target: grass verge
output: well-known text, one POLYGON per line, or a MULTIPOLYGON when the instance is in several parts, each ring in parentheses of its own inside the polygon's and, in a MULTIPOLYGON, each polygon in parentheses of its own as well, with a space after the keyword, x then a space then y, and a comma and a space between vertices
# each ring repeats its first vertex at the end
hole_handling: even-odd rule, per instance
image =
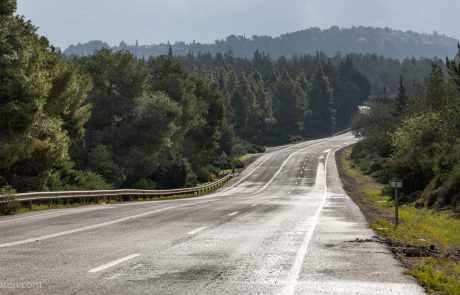
POLYGON ((401 206, 399 210, 400 225, 395 227, 393 223, 393 209, 391 196, 382 194, 383 185, 375 182, 372 178, 362 173, 356 165, 350 160, 351 148, 346 148, 336 153, 336 158, 340 176, 347 192, 354 201, 358 205, 368 221, 371 228, 380 236, 388 238, 392 241, 406 245, 423 246, 433 246, 440 251, 439 257, 414 257, 398 256, 408 269, 407 273, 417 279, 422 286, 426 288, 429 294, 439 294, 460 295, 460 261, 449 258, 450 253, 458 253, 460 246, 460 219, 455 218, 452 211, 444 211, 438 212, 428 209, 417 209, 411 204, 401 206))

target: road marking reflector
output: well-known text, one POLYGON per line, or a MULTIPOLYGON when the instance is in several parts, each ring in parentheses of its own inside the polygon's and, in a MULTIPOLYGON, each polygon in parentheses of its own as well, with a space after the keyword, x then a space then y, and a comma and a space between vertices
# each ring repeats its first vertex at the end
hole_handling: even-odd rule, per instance
POLYGON ((127 256, 113 261, 103 265, 95 268, 88 271, 89 273, 93 273, 105 270, 105 269, 109 268, 126 261, 137 257, 141 255, 142 254, 133 254, 128 256, 127 256))

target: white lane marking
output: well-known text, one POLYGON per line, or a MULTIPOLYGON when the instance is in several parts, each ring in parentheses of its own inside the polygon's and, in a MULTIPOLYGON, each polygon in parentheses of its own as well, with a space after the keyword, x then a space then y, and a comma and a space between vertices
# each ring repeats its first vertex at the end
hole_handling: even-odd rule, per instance
POLYGON ((109 268, 126 261, 137 257, 141 255, 139 254, 133 254, 113 261, 95 268, 88 271, 89 273, 93 273, 105 270, 105 269, 109 268))
POLYGON ((302 170, 300 172, 302 175, 304 171, 302 170))
POLYGON ((228 215, 228 216, 232 216, 238 214, 239 212, 240 211, 236 211, 234 212, 233 212, 229 214, 228 215))
MULTIPOLYGON (((301 269, 303 263, 308 250, 308 248, 319 220, 321 211, 324 206, 326 201, 327 187, 327 162, 330 154, 329 150, 324 165, 324 170, 323 181, 324 189, 321 203, 314 215, 312 222, 309 229, 304 238, 295 258, 295 260, 288 275, 287 282, 283 289, 282 294, 294 294, 298 281, 299 276, 301 269)), ((318 166, 317 172, 318 174, 320 166, 318 166)))
POLYGON ((331 149, 327 149, 322 152, 324 153, 328 153, 332 150, 331 149))
MULTIPOLYGON (((286 150, 293 149, 291 148, 299 147, 296 145, 292 145, 294 146, 289 146, 278 150, 274 152, 265 159, 247 175, 238 181, 238 182, 219 193, 223 193, 235 187, 240 184, 240 183, 246 179, 251 175, 262 165, 272 157, 286 150)), ((304 149, 311 146, 316 144, 316 141, 308 141, 298 145, 301 147, 304 145, 302 144, 306 144, 306 147, 302 148, 304 149)))
POLYGON ((252 204, 251 207, 254 207, 258 205, 259 204, 252 204))
POLYGON ((77 233, 94 229, 127 221, 132 219, 144 217, 150 215, 161 212, 181 207, 204 203, 211 202, 219 200, 218 198, 214 200, 209 200, 198 202, 184 204, 168 207, 146 212, 117 219, 101 223, 83 227, 51 234, 32 238, 24 240, 12 242, 8 243, 0 244, 0 248, 2 248, 19 245, 35 242, 58 237, 70 234, 77 233))
POLYGON ((273 181, 279 174, 282 170, 283 168, 293 155, 294 155, 300 151, 296 151, 288 156, 288 158, 284 161, 280 167, 269 181, 261 188, 257 191, 246 196, 250 196, 256 194, 257 194, 262 191, 270 185, 273 181))
POLYGON ((85 213, 98 210, 106 209, 110 209, 115 208, 111 205, 100 205, 97 207, 77 208, 73 209, 69 208, 53 212, 37 214, 30 215, 16 218, 1 220, 0 219, 0 223, 14 222, 15 221, 33 218, 39 217, 46 216, 63 214, 63 216, 71 215, 72 214, 85 213), (66 213, 68 214, 64 214, 62 213, 66 213))
POLYGON ((203 227, 198 228, 187 233, 188 235, 192 235, 197 233, 207 228, 207 226, 203 226, 203 227))

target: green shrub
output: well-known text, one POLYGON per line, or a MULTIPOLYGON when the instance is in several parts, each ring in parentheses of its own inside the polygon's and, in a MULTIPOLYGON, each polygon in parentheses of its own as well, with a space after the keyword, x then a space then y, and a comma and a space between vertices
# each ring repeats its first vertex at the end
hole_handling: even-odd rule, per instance
POLYGON ((96 173, 89 171, 81 171, 73 169, 72 164, 68 162, 68 165, 66 165, 60 169, 52 172, 46 176, 45 190, 54 191, 84 190, 113 189, 112 185, 107 183, 104 178, 100 175, 96 173))
POLYGON ((240 168, 244 168, 244 161, 243 161, 239 158, 234 158, 234 162, 235 168, 240 169, 240 168))
POLYGON ((15 190, 10 187, 4 187, 0 188, 0 195, 2 196, 0 204, 0 215, 11 215, 16 213, 20 208, 21 207, 19 203, 15 199, 15 190))
POLYGON ((137 181, 137 182, 133 184, 133 188, 137 189, 148 190, 154 190, 156 187, 156 183, 149 179, 143 178, 137 181))

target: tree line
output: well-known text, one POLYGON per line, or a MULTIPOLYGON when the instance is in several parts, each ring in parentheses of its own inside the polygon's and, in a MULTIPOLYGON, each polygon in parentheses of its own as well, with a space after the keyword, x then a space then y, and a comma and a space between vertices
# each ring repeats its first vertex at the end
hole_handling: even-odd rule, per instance
POLYGON ((237 136, 250 142, 262 145, 271 144, 278 144, 307 137, 315 137, 327 135, 346 128, 352 115, 368 97, 370 93, 370 84, 366 77, 360 73, 354 65, 351 56, 344 57, 336 64, 332 63, 332 59, 323 54, 309 55, 289 59, 284 57, 273 59, 267 54, 256 51, 252 59, 246 59, 234 57, 231 52, 213 55, 209 54, 201 54, 195 55, 191 53, 184 57, 178 57, 186 64, 189 69, 198 75, 216 83, 222 91, 228 96, 231 110, 233 114, 232 121, 237 136))
POLYGON ((327 135, 345 126, 354 110, 369 94, 369 83, 354 67, 350 59, 344 59, 339 66, 334 66, 325 58, 319 55, 303 59, 301 63, 288 59, 271 60, 268 56, 257 52, 252 60, 234 59, 230 57, 219 66, 219 56, 211 58, 215 66, 209 68, 203 56, 183 59, 174 57, 171 49, 169 54, 147 59, 140 58, 127 51, 114 51, 104 49, 87 56, 67 58, 51 45, 46 38, 38 35, 32 23, 20 16, 14 16, 15 2, 3 0, 1 8, 0 53, 0 105, 0 186, 9 186, 19 191, 88 189, 130 187, 147 189, 182 187, 213 180, 219 172, 218 160, 223 151, 232 158, 253 150, 264 150, 260 145, 280 143, 316 136, 327 135))
POLYGON ((433 207, 439 209, 450 207, 456 209, 460 213, 460 65, 460 45, 455 60, 446 59, 447 74, 439 64, 433 62, 430 75, 424 81, 412 94, 408 94, 405 89, 402 76, 399 84, 399 93, 395 96, 382 96, 376 99, 369 109, 356 115, 352 121, 352 127, 356 135, 362 137, 362 141, 353 148, 352 157, 357 164, 365 171, 386 184, 393 177, 402 179, 404 183, 403 192, 405 202, 418 202, 420 206, 433 207))
POLYGON ((388 28, 359 27, 343 28, 334 25, 328 29, 322 29, 314 27, 299 31, 288 33, 275 37, 254 35, 250 37, 239 35, 230 35, 225 38, 209 44, 204 44, 197 42, 186 43, 182 41, 171 43, 140 45, 136 40, 135 44, 129 45, 122 40, 117 46, 111 46, 104 42, 97 40, 71 45, 63 51, 67 55, 73 55, 92 54, 95 49, 108 48, 116 50, 129 50, 137 56, 146 58, 166 54, 170 44, 177 55, 185 56, 189 51, 198 52, 209 52, 213 54, 226 52, 230 47, 236 56, 244 58, 252 58, 254 52, 258 50, 266 52, 276 59, 282 56, 290 57, 308 54, 313 54, 317 51, 324 52, 331 57, 338 52, 345 54, 355 53, 365 55, 369 53, 390 58, 401 60, 412 57, 418 58, 423 57, 442 57, 455 55, 455 46, 459 40, 435 32, 428 34, 423 34, 411 31, 401 31, 388 28))
MULTIPOLYGON (((360 68, 364 68, 369 58, 353 55, 328 57, 322 53, 289 58, 283 57, 273 59, 267 54, 256 51, 251 59, 235 57, 231 51, 224 53, 175 56, 171 46, 167 54, 145 59, 125 50, 102 49, 90 55, 69 57, 63 55, 43 37, 38 35, 32 23, 20 16, 15 16, 16 1, 0 0, 0 187, 11 187, 19 191, 62 190, 120 188, 127 187, 149 189, 183 187, 214 180, 221 167, 220 156, 225 152, 228 161, 240 165, 238 157, 247 152, 263 151, 263 146, 328 135, 347 127, 353 115, 372 92, 372 85, 360 68)), ((391 60, 379 59, 379 63, 390 64, 391 60)), ((378 75, 373 79, 380 83, 383 78, 378 75)), ((421 63, 416 60, 414 70, 421 63)))

